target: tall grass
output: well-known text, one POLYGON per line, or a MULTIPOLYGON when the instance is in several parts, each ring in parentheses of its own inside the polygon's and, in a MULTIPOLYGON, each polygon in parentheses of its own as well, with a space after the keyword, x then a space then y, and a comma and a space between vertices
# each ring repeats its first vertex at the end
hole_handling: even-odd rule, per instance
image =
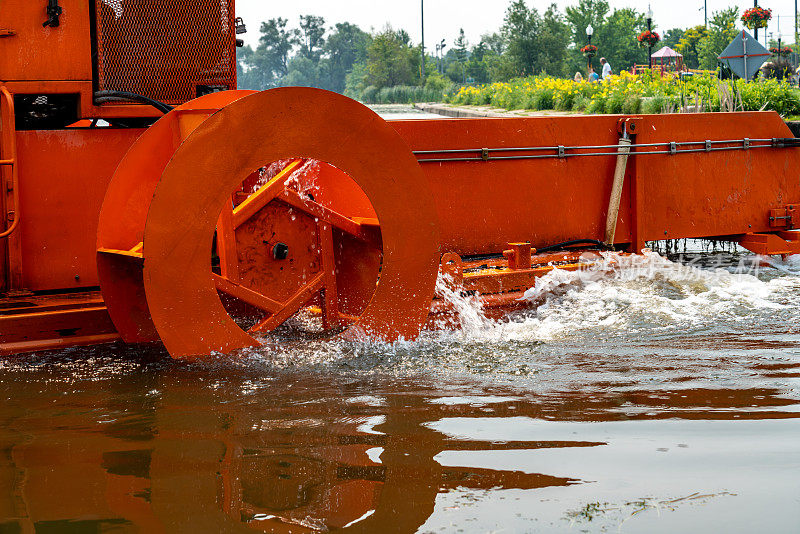
POLYGON ((373 86, 368 86, 359 94, 349 94, 349 96, 368 104, 406 104, 420 102, 442 102, 445 98, 445 94, 444 90, 429 87, 415 86, 400 86, 386 87, 379 89, 373 86))

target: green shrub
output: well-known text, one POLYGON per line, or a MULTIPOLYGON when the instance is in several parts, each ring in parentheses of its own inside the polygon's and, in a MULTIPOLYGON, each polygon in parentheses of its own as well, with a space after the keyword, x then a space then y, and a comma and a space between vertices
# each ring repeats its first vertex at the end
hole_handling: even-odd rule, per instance
POLYGON ((361 95, 357 95, 357 99, 368 104, 408 104, 418 102, 425 102, 432 101, 439 102, 444 100, 444 95, 442 90, 434 87, 408 86, 400 86, 386 87, 379 89, 372 86, 365 88, 361 95))
POLYGON ((582 95, 579 95, 574 98, 573 103, 571 110, 577 112, 583 112, 587 111, 587 108, 591 102, 591 99, 586 97, 582 95))
POLYGON ((624 96, 619 93, 612 93, 609 97, 605 102, 603 108, 604 112, 608 114, 617 114, 622 113, 624 96))
POLYGON ((585 111, 590 114, 603 113, 604 107, 604 101, 598 99, 594 99, 589 101, 589 103, 585 111))
POLYGON ((637 114, 641 112, 642 97, 638 94, 633 93, 624 97, 622 104, 621 112, 624 114, 637 114))
POLYGON ((366 103, 374 103, 375 97, 379 90, 376 86, 367 86, 362 93, 358 98, 360 100, 366 103))
POLYGON ((657 114, 662 113, 668 101, 664 95, 660 94, 654 96, 643 98, 641 102, 641 113, 648 114, 657 114))

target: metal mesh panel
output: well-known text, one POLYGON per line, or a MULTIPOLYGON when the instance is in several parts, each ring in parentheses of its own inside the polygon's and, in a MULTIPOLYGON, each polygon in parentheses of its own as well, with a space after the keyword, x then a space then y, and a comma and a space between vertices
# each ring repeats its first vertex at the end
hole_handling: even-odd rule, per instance
POLYGON ((97 90, 129 91, 169 103, 182 103, 195 97, 198 85, 219 85, 234 89, 236 72, 235 53, 235 30, 233 24, 233 0, 95 0, 96 16, 97 90))

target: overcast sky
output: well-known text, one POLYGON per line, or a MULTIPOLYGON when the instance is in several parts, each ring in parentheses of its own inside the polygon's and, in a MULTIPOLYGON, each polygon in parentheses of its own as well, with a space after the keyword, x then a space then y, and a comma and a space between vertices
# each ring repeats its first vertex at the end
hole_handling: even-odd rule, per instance
MULTIPOLYGON (((251 45, 257 42, 260 22, 275 17, 287 18, 295 28, 300 15, 312 14, 323 16, 328 26, 345 21, 355 23, 366 31, 382 29, 386 24, 407 30, 416 44, 420 38, 420 0, 415 0, 236 0, 237 15, 244 18, 249 30, 245 40, 251 45)), ((425 0, 425 46, 432 52, 434 43, 444 38, 449 46, 458 34, 459 28, 463 27, 470 44, 476 44, 484 33, 496 31, 501 25, 509 0, 425 0)), ((652 2, 655 27, 659 30, 703 24, 703 0, 657 0, 652 2)), ((784 42, 793 41, 794 0, 776 0, 767 2, 762 0, 759 5, 773 9, 773 18, 768 29, 777 39, 779 15, 780 29, 784 42)), ((738 4, 740 8, 753 7, 751 2, 733 2, 726 0, 707 0, 709 15, 714 11, 738 4)), ((633 7, 646 12, 647 3, 628 0, 609 0, 612 8, 633 7)), ((528 4, 543 12, 551 2, 543 0, 528 0, 528 4)), ((555 2, 562 12, 566 6, 573 5, 578 1, 562 0, 555 2)))

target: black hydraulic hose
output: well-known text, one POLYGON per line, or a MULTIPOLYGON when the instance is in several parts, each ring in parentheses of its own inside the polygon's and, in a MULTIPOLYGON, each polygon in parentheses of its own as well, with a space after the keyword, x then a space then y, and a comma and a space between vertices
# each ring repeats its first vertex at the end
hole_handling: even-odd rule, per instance
POLYGON ((551 252, 552 251, 559 250, 576 245, 594 245, 604 249, 611 249, 608 245, 598 240, 590 239, 575 239, 536 249, 537 253, 551 252))
POLYGON ((165 114, 168 113, 174 109, 173 107, 167 104, 139 94, 125 91, 99 91, 94 93, 94 97, 96 102, 128 101, 137 102, 150 105, 165 114))

